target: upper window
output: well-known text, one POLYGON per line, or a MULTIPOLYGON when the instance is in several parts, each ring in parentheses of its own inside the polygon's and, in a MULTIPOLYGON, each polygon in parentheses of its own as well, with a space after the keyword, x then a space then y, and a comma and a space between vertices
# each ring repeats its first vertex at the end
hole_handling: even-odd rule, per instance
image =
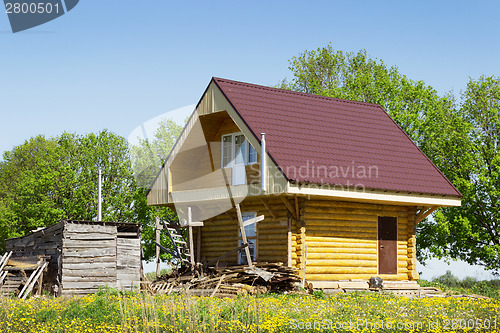
POLYGON ((231 133, 233 134, 222 135, 222 143, 221 166, 224 168, 228 167, 232 167, 236 165, 245 165, 252 164, 257 162, 257 154, 255 149, 249 143, 245 138, 243 134, 239 133, 231 133))

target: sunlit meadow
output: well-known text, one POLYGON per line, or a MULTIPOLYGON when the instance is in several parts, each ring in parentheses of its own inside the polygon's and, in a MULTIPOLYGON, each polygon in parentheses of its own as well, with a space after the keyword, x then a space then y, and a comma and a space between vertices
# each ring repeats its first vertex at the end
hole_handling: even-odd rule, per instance
POLYGON ((281 332, 325 331, 354 332, 385 332, 399 331, 452 332, 475 331, 500 332, 500 299, 445 298, 413 299, 378 293, 346 293, 328 297, 321 293, 313 295, 277 295, 241 296, 235 299, 225 299, 179 295, 161 295, 153 296, 143 293, 124 293, 108 290, 90 296, 70 298, 33 297, 24 301, 13 298, 0 298, 0 331, 6 332, 281 332))

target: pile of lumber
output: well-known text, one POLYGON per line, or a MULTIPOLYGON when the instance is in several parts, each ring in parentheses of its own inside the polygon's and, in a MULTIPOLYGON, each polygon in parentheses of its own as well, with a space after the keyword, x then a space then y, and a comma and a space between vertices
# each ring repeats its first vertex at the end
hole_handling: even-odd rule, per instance
POLYGON ((267 292, 283 292, 296 290, 300 285, 301 280, 296 274, 296 269, 284 266, 282 263, 269 263, 257 263, 253 267, 243 266, 230 266, 222 267, 214 266, 206 267, 202 265, 198 265, 195 267, 183 267, 177 270, 173 270, 170 274, 160 277, 148 286, 149 290, 154 293, 160 293, 185 292, 190 295, 202 296, 233 297, 243 294, 255 294, 267 292))

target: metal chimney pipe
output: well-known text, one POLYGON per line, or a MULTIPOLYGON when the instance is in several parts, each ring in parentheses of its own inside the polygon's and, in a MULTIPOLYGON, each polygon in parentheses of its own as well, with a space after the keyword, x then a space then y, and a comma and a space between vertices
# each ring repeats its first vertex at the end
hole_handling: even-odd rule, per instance
POLYGON ((262 191, 264 194, 267 190, 267 172, 266 155, 266 146, 265 133, 261 133, 261 181, 262 191))
POLYGON ((102 182, 101 178, 102 176, 102 172, 100 168, 99 167, 98 176, 98 221, 102 221, 102 189, 101 191, 102 186, 102 182))

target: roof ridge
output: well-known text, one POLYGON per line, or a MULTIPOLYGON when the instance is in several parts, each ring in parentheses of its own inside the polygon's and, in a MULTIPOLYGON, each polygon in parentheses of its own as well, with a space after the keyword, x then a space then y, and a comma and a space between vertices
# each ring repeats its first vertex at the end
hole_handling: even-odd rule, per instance
POLYGON ((380 104, 360 101, 351 100, 339 98, 325 96, 316 94, 307 93, 284 89, 255 84, 238 81, 231 80, 217 77, 213 77, 214 80, 219 81, 224 81, 228 83, 244 86, 265 90, 272 90, 281 93, 287 94, 291 94, 303 96, 307 96, 309 98, 315 98, 327 100, 332 101, 330 100, 351 104, 357 104, 367 106, 376 107, 380 107, 380 104))

